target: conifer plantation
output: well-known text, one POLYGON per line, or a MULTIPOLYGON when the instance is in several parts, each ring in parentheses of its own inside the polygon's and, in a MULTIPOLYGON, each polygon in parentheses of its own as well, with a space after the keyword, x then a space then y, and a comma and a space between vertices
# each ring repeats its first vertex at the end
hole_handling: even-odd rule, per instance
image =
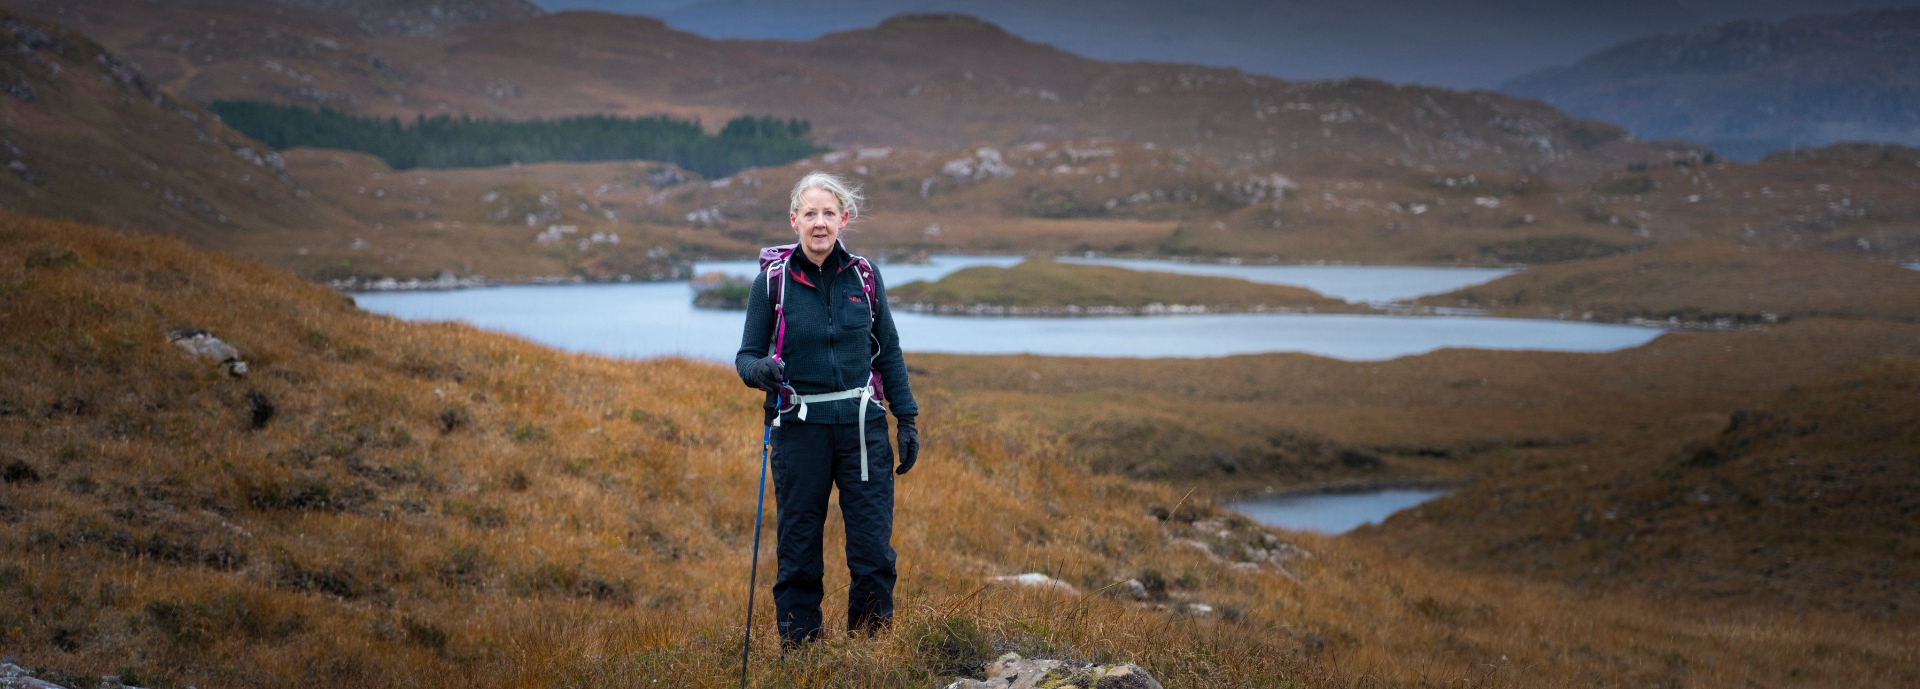
POLYGON ((699 122, 660 116, 632 118, 600 115, 526 121, 510 121, 418 115, 410 124, 396 118, 360 117, 333 110, 251 101, 217 101, 209 106, 226 124, 278 150, 302 146, 363 151, 380 157, 395 169, 489 167, 516 163, 650 160, 670 162, 709 178, 729 176, 742 169, 788 163, 825 150, 813 143, 810 124, 806 120, 743 116, 730 120, 717 135, 706 135, 699 122))

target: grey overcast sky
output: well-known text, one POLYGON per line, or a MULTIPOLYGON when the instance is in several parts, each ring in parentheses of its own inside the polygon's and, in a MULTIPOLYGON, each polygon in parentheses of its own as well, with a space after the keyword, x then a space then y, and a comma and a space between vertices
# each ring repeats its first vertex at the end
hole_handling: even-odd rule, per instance
POLYGON ((1505 79, 1548 66, 1568 64, 1599 48, 1652 33, 1680 31, 1734 19, 1776 20, 1799 15, 1849 13, 1866 9, 1920 6, 1920 0, 1396 0, 824 0, 532 0, 548 10, 589 9, 662 17, 676 28, 711 37, 810 39, 829 32, 872 26, 890 15, 913 12, 959 12, 978 16, 1026 38, 1097 59, 1183 62, 1227 66, 1296 80, 1360 76, 1461 88, 1493 88, 1505 79))

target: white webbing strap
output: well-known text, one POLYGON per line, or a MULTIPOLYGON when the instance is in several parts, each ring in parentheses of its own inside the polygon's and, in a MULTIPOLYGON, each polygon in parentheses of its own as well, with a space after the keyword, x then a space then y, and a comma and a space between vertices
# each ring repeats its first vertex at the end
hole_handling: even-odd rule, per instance
MULTIPOLYGON (((861 481, 867 481, 869 476, 867 448, 864 431, 866 410, 869 403, 873 402, 873 389, 870 385, 863 387, 836 392, 813 395, 795 395, 794 399, 798 401, 799 407, 796 417, 803 422, 807 419, 809 402, 826 402, 857 398, 860 400, 858 424, 861 466, 861 481)), ((774 425, 778 425, 778 416, 774 425)))

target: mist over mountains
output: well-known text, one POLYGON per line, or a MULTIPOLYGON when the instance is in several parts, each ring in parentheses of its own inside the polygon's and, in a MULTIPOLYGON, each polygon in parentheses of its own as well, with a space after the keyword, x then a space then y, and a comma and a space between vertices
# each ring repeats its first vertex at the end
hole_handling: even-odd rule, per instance
POLYGON ((1754 159, 1776 149, 1814 147, 1845 139, 1920 144, 1920 10, 1885 10, 1834 17, 1803 17, 1780 22, 1734 21, 1682 33, 1663 34, 1627 42, 1593 54, 1572 65, 1541 70, 1504 83, 1507 93, 1543 99, 1575 115, 1620 123, 1646 139, 1683 139, 1707 144, 1736 159, 1754 159))
POLYGON ((913 12, 953 12, 978 16, 1024 38, 1096 59, 1122 61, 1144 60, 1229 66, 1290 79, 1321 79, 1357 76, 1460 88, 1490 88, 1519 74, 1572 61, 1609 45, 1655 33, 1681 31, 1735 19, 1777 20, 1804 14, 1847 12, 1877 7, 1920 5, 1912 0, 1841 0, 1819 3, 1802 0, 1625 0, 1609 3, 1556 0, 1529 3, 1506 0, 1355 0, 1350 2, 1218 0, 1173 3, 1162 0, 1066 0, 1041 4, 994 0, 823 0, 797 3, 768 0, 540 0, 548 10, 591 9, 658 16, 679 29, 712 37, 810 39, 829 32, 872 26, 891 15, 913 12))

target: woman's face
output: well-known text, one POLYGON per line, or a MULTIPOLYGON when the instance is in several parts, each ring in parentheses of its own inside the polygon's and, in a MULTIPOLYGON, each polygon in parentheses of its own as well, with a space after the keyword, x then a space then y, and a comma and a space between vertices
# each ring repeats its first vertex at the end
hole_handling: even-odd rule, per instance
POLYGON ((802 191, 800 207, 790 213, 790 222, 798 236, 801 247, 815 263, 819 263, 832 251, 842 230, 848 222, 835 195, 827 190, 816 188, 810 188, 802 191))

